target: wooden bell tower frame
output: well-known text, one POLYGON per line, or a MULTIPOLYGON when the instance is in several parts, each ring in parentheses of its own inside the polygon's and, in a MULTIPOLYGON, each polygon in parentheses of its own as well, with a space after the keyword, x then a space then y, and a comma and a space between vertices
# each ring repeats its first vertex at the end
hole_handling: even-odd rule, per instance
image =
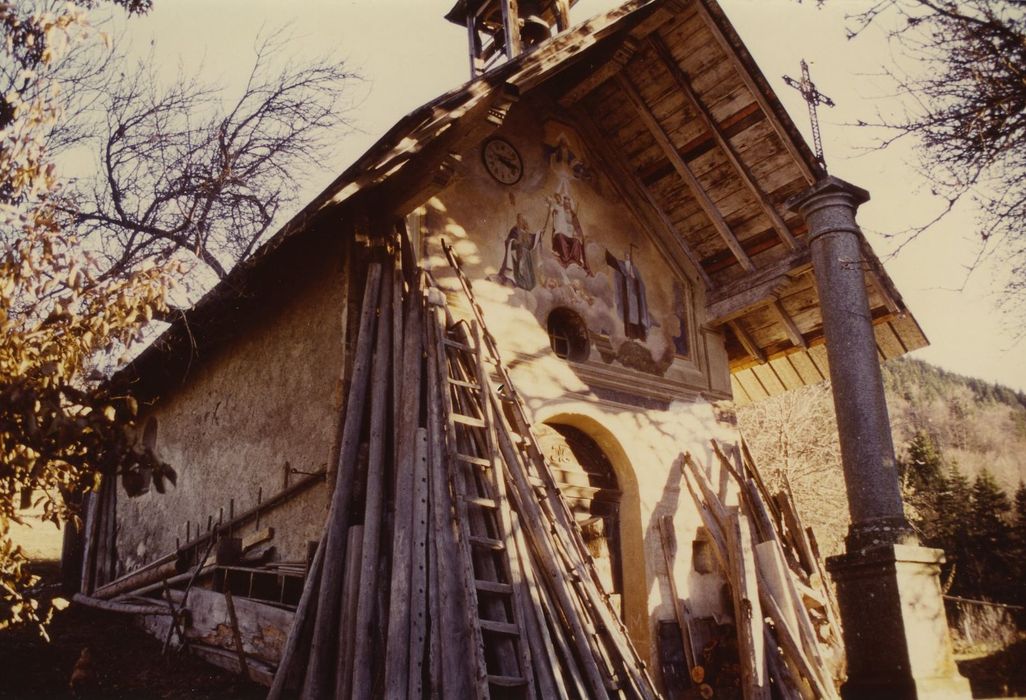
POLYGON ((471 78, 475 78, 501 62, 512 59, 524 52, 525 48, 521 34, 523 19, 520 4, 541 8, 539 16, 550 28, 554 26, 559 33, 570 27, 569 10, 576 0, 459 0, 445 17, 448 21, 467 27, 471 78))

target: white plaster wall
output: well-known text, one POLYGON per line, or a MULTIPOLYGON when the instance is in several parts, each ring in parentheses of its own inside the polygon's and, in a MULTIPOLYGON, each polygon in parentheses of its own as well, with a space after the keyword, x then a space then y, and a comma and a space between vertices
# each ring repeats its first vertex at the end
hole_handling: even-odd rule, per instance
MULTIPOLYGON (((546 216, 540 202, 552 184, 552 172, 540 143, 553 132, 546 124, 545 106, 534 103, 512 113, 498 133, 521 151, 525 171, 522 181, 512 186, 498 184, 485 172, 477 148, 462 153, 464 166, 453 184, 424 206, 419 233, 426 262, 461 315, 470 315, 441 251, 442 238, 453 245, 481 303, 489 330, 497 339, 518 390, 525 399, 536 423, 549 421, 574 425, 599 443, 616 468, 621 490, 621 534, 623 550, 625 623, 640 652, 658 667, 653 641, 657 620, 675 618, 658 524, 662 515, 672 516, 678 544, 672 572, 679 592, 697 617, 730 615, 723 605, 723 579, 717 574, 699 574, 692 567, 692 545, 702 521, 682 480, 680 457, 686 451, 708 468, 713 484, 723 482, 709 441, 733 444, 739 439, 729 406, 716 405, 717 400, 729 397, 729 372, 722 334, 705 331, 703 293, 651 245, 611 188, 574 183, 584 228, 591 236, 587 254, 597 277, 607 249, 614 251, 632 239, 640 244, 637 260, 645 277, 650 305, 663 329, 676 323, 666 316, 674 282, 689 285, 690 357, 677 357, 662 371, 643 371, 600 356, 595 335, 588 360, 570 363, 552 354, 544 319, 552 305, 548 289, 527 290, 503 281, 499 273, 505 237, 518 211, 536 228, 546 216)), ((611 286, 604 290, 592 279, 576 274, 594 298, 565 296, 557 303, 575 309, 612 345, 625 340, 596 317, 588 308, 616 309, 611 286)), ((546 239, 538 251, 539 274, 554 270, 546 239)), ((661 340, 646 344, 658 358, 661 340)), ((724 493, 726 500, 736 502, 736 495, 724 493)))

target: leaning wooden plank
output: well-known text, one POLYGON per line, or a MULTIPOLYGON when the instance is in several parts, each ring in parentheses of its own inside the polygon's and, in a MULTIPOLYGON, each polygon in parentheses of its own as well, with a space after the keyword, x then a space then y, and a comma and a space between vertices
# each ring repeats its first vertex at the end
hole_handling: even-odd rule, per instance
POLYGON ((84 547, 80 586, 80 592, 90 595, 93 591, 96 550, 96 541, 98 526, 100 499, 98 492, 94 490, 85 494, 86 507, 84 541, 84 547))
POLYGON ((534 669, 538 679, 537 686, 540 698, 568 697, 567 688, 559 671, 559 661, 549 633, 543 619, 544 613, 539 598, 541 592, 535 579, 529 551, 523 536, 517 513, 513 510, 510 514, 510 528, 511 536, 517 551, 525 594, 523 601, 525 627, 534 669))
MULTIPOLYGON (((535 552, 535 556, 560 609, 571 627, 571 634, 582 669, 588 682, 590 695, 594 697, 604 697, 606 693, 605 683, 595 658, 595 653, 589 644, 590 634, 576 613, 576 606, 569 591, 566 574, 559 565, 557 556, 549 539, 549 532, 542 524, 548 520, 542 513, 537 502, 533 501, 533 491, 524 474, 514 467, 506 472, 512 476, 511 482, 514 487, 510 490, 524 526, 524 531, 535 552)), ((516 465, 517 461, 511 438, 504 430, 498 430, 499 446, 507 466, 516 465)))
MULTIPOLYGON (((415 441, 413 483, 414 481, 411 556, 411 578, 409 590, 409 627, 405 636, 408 640, 409 650, 403 658, 408 658, 409 668, 403 675, 407 678, 407 692, 404 696, 400 688, 397 697, 422 698, 423 694, 424 662, 427 643, 427 631, 429 602, 428 593, 429 582, 427 548, 428 518, 427 431, 423 428, 418 428, 415 441)), ((390 628, 389 645, 393 641, 390 628)))
POLYGON ((224 591, 224 598, 231 628, 233 640, 238 659, 240 676, 245 679, 250 679, 249 669, 244 649, 233 599, 230 589, 226 587, 224 591))
POLYGON ((763 620, 759 597, 758 576, 752 545, 749 520, 743 513, 732 513, 726 531, 728 547, 728 558, 732 569, 730 581, 734 599, 735 615, 738 637, 739 654, 741 663, 744 695, 747 700, 769 700, 770 690, 765 659, 765 641, 763 631, 763 620))
POLYGON ((675 550, 674 534, 672 516, 666 515, 659 518, 659 527, 660 537, 674 611, 679 630, 681 645, 684 651, 689 670, 695 667, 697 662, 692 652, 685 616, 683 610, 683 602, 678 594, 675 572, 673 565, 675 550))
POLYGON ((335 681, 336 685, 335 698, 349 698, 351 694, 354 666, 356 659, 354 651, 356 644, 355 640, 356 630, 355 622, 359 598, 362 554, 364 531, 364 525, 353 525, 348 530, 344 580, 341 595, 341 617, 339 625, 339 650, 335 681))
POLYGON ((468 604, 457 571, 458 553, 454 529, 454 510, 448 477, 447 458, 449 453, 445 442, 440 391, 442 386, 437 358, 433 354, 440 341, 439 328, 445 326, 436 309, 428 312, 436 318, 427 324, 429 335, 426 345, 429 355, 428 368, 429 468, 431 491, 432 532, 435 542, 438 583, 438 605, 440 637, 440 685, 442 694, 446 697, 470 698, 475 696, 474 671, 468 661, 474 653, 465 621, 468 604))
MULTIPOLYGON (((418 466, 417 447, 422 439, 426 442, 426 433, 421 434, 417 427, 421 398, 421 315, 418 295, 412 295, 408 301, 404 333, 407 345, 402 349, 401 380, 394 383, 401 388, 400 404, 397 408, 397 435, 392 552, 393 567, 391 583, 385 667, 385 698, 403 698, 408 690, 408 677, 413 660, 409 657, 411 616, 416 608, 411 602, 411 576, 416 575, 413 552, 414 540, 418 540, 422 554, 426 523, 418 523, 415 491, 419 484, 416 474, 418 466)), ((421 453, 420 458, 426 459, 426 455, 421 453)))
POLYGON ((374 619, 378 589, 379 556, 381 549, 385 472, 393 456, 390 449, 394 441, 385 435, 388 424, 388 414, 392 366, 391 349, 392 310, 391 305, 393 284, 384 284, 382 290, 381 313, 374 354, 371 384, 371 420, 368 438, 369 451, 364 519, 364 530, 358 606, 355 621, 355 640, 352 697, 356 700, 367 700, 373 693, 374 644, 376 627, 374 619))
POLYGON ((304 633, 309 627, 316 610, 317 591, 321 575, 324 555, 324 542, 323 538, 319 542, 304 583, 303 589, 279 662, 268 696, 268 700, 279 700, 288 684, 295 664, 296 654, 302 643, 304 633))
POLYGON ((351 487, 354 482, 359 444, 363 422, 375 328, 382 271, 380 263, 371 263, 368 269, 349 396, 338 462, 336 485, 327 517, 322 582, 318 589, 317 612, 303 692, 303 698, 319 698, 328 696, 334 688, 334 669, 340 601, 341 578, 345 555, 345 541, 351 507, 351 487))
POLYGON ((784 654, 790 662, 794 663, 800 673, 812 686, 814 691, 819 698, 832 700, 839 698, 831 683, 822 677, 820 667, 809 660, 796 637, 796 631, 788 627, 786 616, 776 602, 769 594, 768 589, 761 589, 760 594, 760 602, 772 621, 777 640, 784 654))
POLYGON ((81 605, 110 612, 139 615, 155 615, 172 616, 172 611, 167 606, 134 604, 102 600, 81 593, 77 593, 72 596, 72 601, 81 605))

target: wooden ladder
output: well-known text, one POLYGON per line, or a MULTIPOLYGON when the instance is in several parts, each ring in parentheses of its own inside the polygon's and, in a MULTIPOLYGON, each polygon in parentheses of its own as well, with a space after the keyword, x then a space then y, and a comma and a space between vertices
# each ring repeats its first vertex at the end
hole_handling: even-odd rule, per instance
POLYGON ((477 691, 481 698, 535 698, 530 647, 526 636, 524 614, 525 594, 519 557, 513 534, 504 478, 501 472, 495 438, 493 408, 490 400, 480 338, 476 324, 469 326, 464 322, 448 324, 442 310, 436 306, 437 350, 448 455, 457 514, 464 583, 469 604, 469 623, 477 656, 477 691))
MULTIPOLYGON (((626 628, 618 614, 614 611, 576 522, 564 499, 533 434, 525 403, 519 395, 502 359, 497 342, 485 323, 484 312, 475 297, 472 286, 451 246, 442 240, 443 251, 459 282, 483 342, 477 351, 487 351, 487 359, 492 368, 492 394, 495 410, 502 411, 513 432, 506 436, 506 447, 512 447, 524 469, 533 497, 554 537, 555 551, 584 604, 583 632, 597 641, 597 648, 604 650, 604 684, 607 690, 615 693, 630 689, 640 697, 651 697, 648 692, 652 685, 644 662, 630 643, 626 628), (609 654, 609 648, 602 639, 618 650, 625 664, 624 675, 617 674, 609 654)), ((481 375, 482 383, 489 380, 489 375, 481 375)))

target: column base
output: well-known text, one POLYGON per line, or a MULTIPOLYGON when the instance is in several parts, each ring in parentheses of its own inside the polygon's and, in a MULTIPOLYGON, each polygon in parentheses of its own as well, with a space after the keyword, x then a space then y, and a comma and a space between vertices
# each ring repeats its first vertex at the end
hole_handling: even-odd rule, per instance
POLYGON ((848 679, 840 691, 844 700, 968 700, 971 695, 968 681, 959 675, 954 660, 939 581, 939 570, 944 557, 941 550, 905 544, 882 544, 829 558, 826 566, 836 584, 848 664, 848 679))

